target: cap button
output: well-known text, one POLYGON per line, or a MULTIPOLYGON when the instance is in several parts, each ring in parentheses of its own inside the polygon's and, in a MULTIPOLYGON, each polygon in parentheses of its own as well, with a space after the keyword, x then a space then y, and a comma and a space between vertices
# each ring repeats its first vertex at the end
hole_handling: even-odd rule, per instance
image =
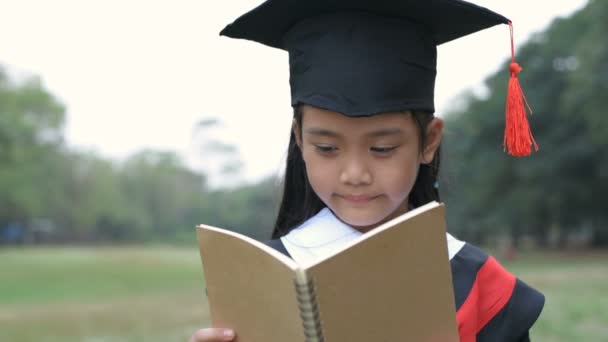
POLYGON ((521 66, 517 63, 514 62, 510 64, 510 70, 511 74, 518 74, 522 70, 521 66))

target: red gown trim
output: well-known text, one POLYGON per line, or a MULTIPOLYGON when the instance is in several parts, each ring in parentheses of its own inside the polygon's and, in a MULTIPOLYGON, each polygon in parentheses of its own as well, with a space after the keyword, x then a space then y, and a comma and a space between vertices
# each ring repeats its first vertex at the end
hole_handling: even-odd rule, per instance
POLYGON ((458 328, 461 342, 476 342, 476 336, 481 330, 509 301, 515 287, 516 281, 516 277, 504 269, 494 258, 490 256, 479 270, 472 288, 469 294, 457 313, 458 328))

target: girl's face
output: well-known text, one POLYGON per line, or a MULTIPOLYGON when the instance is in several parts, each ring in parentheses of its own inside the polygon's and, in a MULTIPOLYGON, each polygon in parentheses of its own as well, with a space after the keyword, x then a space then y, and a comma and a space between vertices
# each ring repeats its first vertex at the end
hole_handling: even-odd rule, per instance
POLYGON ((360 118, 348 117, 339 113, 310 106, 303 106, 302 129, 294 122, 294 132, 305 162, 308 179, 317 196, 344 222, 361 231, 366 231, 403 213, 408 210, 408 195, 414 186, 420 163, 430 163, 440 143, 443 125, 440 119, 434 118, 429 124, 426 130, 427 134, 425 147, 421 150, 418 126, 410 113, 386 113, 360 118))

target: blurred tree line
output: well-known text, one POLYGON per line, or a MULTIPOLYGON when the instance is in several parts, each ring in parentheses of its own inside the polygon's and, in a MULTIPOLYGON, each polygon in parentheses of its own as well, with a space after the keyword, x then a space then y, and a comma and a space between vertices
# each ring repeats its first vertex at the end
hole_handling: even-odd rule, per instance
MULTIPOLYGON (((608 20, 608 1, 595 0, 569 18, 555 20, 546 31, 537 34, 518 51, 518 60, 525 70, 520 75, 520 81, 534 113, 530 119, 533 132, 541 150, 530 157, 517 159, 502 153, 503 118, 508 77, 508 62, 495 74, 486 79, 487 94, 483 96, 467 94, 464 109, 448 113, 440 191, 447 204, 450 230, 462 238, 479 243, 486 243, 498 236, 508 236, 518 245, 524 237, 540 246, 553 245, 561 246, 577 238, 595 246, 608 246, 608 211, 603 201, 608 195, 608 116, 604 112, 608 106, 608 20)), ((68 149, 63 142, 64 107, 35 78, 22 82, 12 81, 0 68, 0 242, 99 242, 194 241, 193 226, 202 223, 231 228, 258 239, 265 239, 269 236, 278 206, 280 191, 279 181, 271 178, 258 183, 227 189, 211 189, 205 175, 191 170, 172 152, 144 150, 119 163, 104 159, 92 153, 68 149)), ((201 126, 207 130, 213 123, 213 119, 201 126)))
POLYGON ((540 151, 527 158, 514 158, 500 153, 504 128, 504 112, 510 60, 506 61, 499 72, 487 78, 486 85, 489 92, 487 96, 469 96, 466 109, 449 113, 447 121, 448 132, 444 146, 447 157, 445 178, 450 227, 462 236, 482 242, 495 234, 511 235, 516 246, 524 232, 542 246, 552 243, 560 246, 577 237, 586 239, 596 246, 608 246, 608 207, 604 201, 608 194, 608 42, 608 1, 595 0, 568 18, 555 20, 545 31, 537 34, 518 52, 517 60, 524 69, 518 76, 534 113, 529 118, 534 136, 540 147, 540 151))
POLYGON ((273 218, 269 212, 274 212, 274 181, 268 180, 254 186, 245 186, 230 190, 212 190, 207 185, 205 176, 190 170, 174 152, 144 150, 119 163, 104 159, 92 153, 67 149, 63 139, 63 128, 65 117, 65 108, 43 88, 39 79, 33 78, 20 82, 12 81, 5 71, 0 68, 0 243, 139 241, 193 241, 195 224, 205 223, 234 228, 254 237, 263 238, 269 233, 273 218))

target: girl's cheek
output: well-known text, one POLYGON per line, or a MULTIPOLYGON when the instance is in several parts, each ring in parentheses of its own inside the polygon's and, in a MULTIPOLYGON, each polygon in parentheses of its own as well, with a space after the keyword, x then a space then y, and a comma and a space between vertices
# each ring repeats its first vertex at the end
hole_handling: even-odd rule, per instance
POLYGON ((381 178, 379 178, 391 183, 387 185, 396 195, 400 195, 403 193, 409 193, 414 184, 415 183, 418 171, 418 164, 413 160, 407 160, 406 162, 402 161, 393 165, 387 167, 381 178))
POLYGON ((330 184, 335 182, 333 169, 328 165, 324 166, 323 165, 319 166, 308 168, 308 174, 310 182, 314 182, 316 186, 321 186, 325 187, 327 183, 330 184))
POLYGON ((307 166, 307 173, 308 179, 314 191, 322 200, 326 200, 328 196, 336 190, 336 186, 338 186, 339 181, 339 177, 336 175, 335 168, 330 165, 321 163, 314 166, 307 166))

